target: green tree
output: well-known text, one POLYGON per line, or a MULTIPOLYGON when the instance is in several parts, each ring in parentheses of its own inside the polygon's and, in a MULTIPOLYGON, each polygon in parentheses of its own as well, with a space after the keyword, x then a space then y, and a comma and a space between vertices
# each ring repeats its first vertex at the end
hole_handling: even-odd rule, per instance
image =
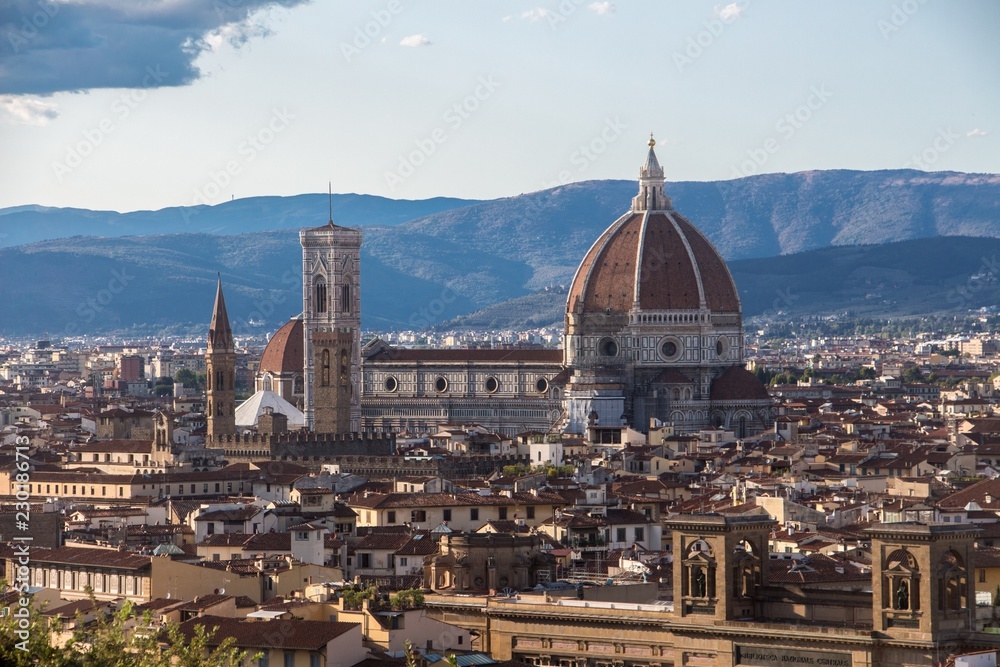
MULTIPOLYGON (((170 624, 166 631, 169 647, 166 666, 175 667, 241 667, 246 664, 257 662, 264 654, 260 652, 252 655, 235 647, 235 638, 227 637, 213 647, 212 642, 216 629, 210 631, 203 625, 194 625, 194 635, 189 638, 184 635, 176 624, 170 624)), ((262 628, 262 633, 267 631, 262 628)))
POLYGON ((406 667, 419 667, 420 662, 412 643, 407 639, 404 644, 404 654, 406 667))
MULTIPOLYGON (((50 619, 42 614, 33 604, 23 607, 16 603, 9 607, 10 611, 6 616, 0 617, 0 664, 15 667, 79 667, 83 664, 78 654, 56 648, 51 641, 50 619)), ((6 591, 6 585, 0 588, 6 591)))
POLYGON ((358 609, 362 608, 364 600, 370 600, 374 598, 377 591, 376 586, 369 586, 365 589, 355 586, 345 587, 341 593, 344 609, 358 609))
POLYGON ((160 377, 155 381, 153 391, 154 395, 159 397, 172 395, 173 390, 173 385, 174 381, 173 378, 167 377, 160 377))
MULTIPOLYGON (((25 607, 14 605, 11 613, 0 618, 0 665, 15 667, 238 667, 258 658, 238 649, 233 638, 227 638, 212 647, 212 635, 202 626, 197 626, 193 638, 185 637, 176 623, 170 622, 162 629, 155 624, 149 612, 139 617, 132 602, 126 602, 117 610, 100 616, 87 624, 79 614, 74 632, 63 648, 54 645, 52 635, 58 622, 45 616, 32 603, 25 607), (19 616, 20 608, 26 611, 19 616)), ((91 592, 91 602, 97 603, 91 592)))
POLYGON ((400 591, 390 597, 390 603, 394 608, 405 609, 414 608, 422 606, 424 602, 424 593, 418 588, 412 588, 400 591))
POLYGON ((514 477, 520 477, 528 474, 532 472, 531 466, 521 463, 517 463, 519 464, 504 466, 502 472, 503 476, 514 477))
MULTIPOLYGON (((168 659, 160 649, 155 630, 141 631, 136 628, 152 628, 152 615, 138 617, 133 602, 127 601, 116 611, 109 614, 100 614, 94 623, 84 623, 82 617, 77 618, 76 629, 66 648, 80 652, 82 667, 103 667, 107 665, 118 667, 168 667, 168 659)), ((91 594, 92 604, 98 604, 96 598, 91 594)))
POLYGON ((923 382, 923 374, 921 370, 918 366, 910 366, 903 371, 902 376, 903 381, 910 384, 923 382))
POLYGON ((200 374, 186 368, 182 368, 177 371, 174 376, 174 381, 188 387, 196 389, 200 389, 204 388, 206 378, 205 374, 200 374))

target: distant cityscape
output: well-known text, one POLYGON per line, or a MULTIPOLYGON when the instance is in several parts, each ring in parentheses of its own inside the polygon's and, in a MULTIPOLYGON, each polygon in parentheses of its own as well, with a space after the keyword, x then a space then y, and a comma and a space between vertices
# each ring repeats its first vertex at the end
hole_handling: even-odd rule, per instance
POLYGON ((584 255, 566 294, 564 326, 519 330, 361 331, 361 230, 328 222, 298 231, 302 254, 302 311, 263 338, 233 331, 222 277, 204 300, 205 322, 201 336, 126 341, 115 337, 6 341, 0 353, 0 560, 11 588, 2 599, 0 638, 41 637, 37 651, 79 650, 81 640, 96 648, 123 631, 153 640, 114 640, 144 660, 173 655, 190 641, 217 664, 333 666, 665 667, 675 665, 996 665, 1000 601, 1000 344, 990 307, 962 316, 867 320, 844 314, 790 320, 780 307, 744 323, 735 281, 714 245, 672 205, 651 136, 633 200, 584 255))

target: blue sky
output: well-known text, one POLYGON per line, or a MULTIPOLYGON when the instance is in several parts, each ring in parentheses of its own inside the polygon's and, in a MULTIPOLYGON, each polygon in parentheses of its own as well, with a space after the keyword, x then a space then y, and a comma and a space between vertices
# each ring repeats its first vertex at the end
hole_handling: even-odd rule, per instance
POLYGON ((445 196, 491 198, 533 191, 565 182, 605 178, 635 178, 651 130, 669 180, 716 180, 760 173, 839 168, 1000 172, 1000 3, 990 0, 906 0, 750 1, 534 2, 396 0, 358 1, 167 0, 126 3, 111 0, 8 0, 0 12, 0 207, 36 204, 126 211, 308 192, 357 192, 412 199, 445 196))

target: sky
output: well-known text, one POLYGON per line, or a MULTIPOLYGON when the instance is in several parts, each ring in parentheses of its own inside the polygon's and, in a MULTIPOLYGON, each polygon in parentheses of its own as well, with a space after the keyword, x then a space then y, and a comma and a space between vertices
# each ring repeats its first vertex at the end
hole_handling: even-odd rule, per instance
POLYGON ((722 180, 764 173, 835 169, 919 169, 1000 174, 1000 3, 990 0, 647 1, 345 0, 0 0, 0 208, 32 204, 124 211, 219 203, 242 197, 336 191, 415 199, 445 196, 481 199, 517 195, 577 180, 636 178, 652 131, 668 180, 722 180))

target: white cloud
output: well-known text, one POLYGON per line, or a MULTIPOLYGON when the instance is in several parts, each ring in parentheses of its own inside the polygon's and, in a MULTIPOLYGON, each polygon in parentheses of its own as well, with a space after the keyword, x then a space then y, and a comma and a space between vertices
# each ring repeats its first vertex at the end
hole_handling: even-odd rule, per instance
POLYGON ((610 15, 614 14, 616 10, 616 6, 609 1, 605 0, 606 1, 593 2, 588 5, 589 9, 599 15, 610 15))
POLYGON ((519 18, 532 22, 537 22, 547 17, 551 12, 547 9, 541 7, 537 7, 523 12, 519 16, 519 18))
POLYGON ((268 37, 273 33, 263 21, 266 17, 266 12, 256 12, 243 20, 225 24, 206 33, 202 39, 203 44, 207 46, 212 52, 219 52, 223 45, 228 44, 234 48, 239 48, 254 38, 261 38, 268 37))
POLYGON ((979 137, 984 137, 989 135, 989 133, 979 128, 976 128, 966 133, 966 137, 972 138, 979 137))
POLYGON ((423 34, 414 34, 403 38, 400 42, 401 46, 417 48, 418 47, 428 46, 433 43, 423 34))
POLYGON ((0 97, 0 122, 12 124, 43 126, 58 117, 59 113, 57 105, 29 96, 6 95, 0 97))
POLYGON ((724 21, 732 21, 741 17, 748 3, 745 0, 740 2, 733 2, 723 6, 715 6, 714 15, 718 18, 724 21))

